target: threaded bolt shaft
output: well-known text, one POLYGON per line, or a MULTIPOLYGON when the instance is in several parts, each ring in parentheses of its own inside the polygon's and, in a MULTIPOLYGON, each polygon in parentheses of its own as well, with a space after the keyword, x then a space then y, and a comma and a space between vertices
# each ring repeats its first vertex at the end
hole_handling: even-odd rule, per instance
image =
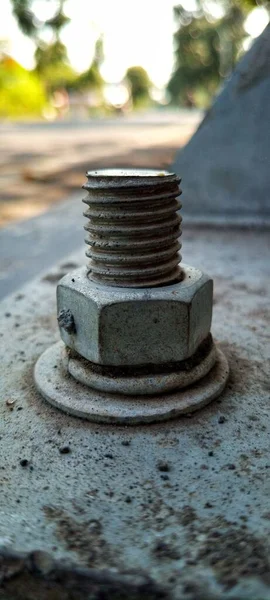
POLYGON ((179 187, 180 179, 173 173, 139 169, 132 170, 108 169, 87 172, 88 182, 82 187, 88 191, 88 196, 82 201, 89 206, 83 214, 90 220, 85 227, 87 234, 86 243, 89 247, 85 255, 91 259, 88 276, 92 281, 112 286, 137 288, 162 286, 181 280, 180 253, 181 218, 177 212, 181 207, 181 203, 176 199, 181 193, 179 187))

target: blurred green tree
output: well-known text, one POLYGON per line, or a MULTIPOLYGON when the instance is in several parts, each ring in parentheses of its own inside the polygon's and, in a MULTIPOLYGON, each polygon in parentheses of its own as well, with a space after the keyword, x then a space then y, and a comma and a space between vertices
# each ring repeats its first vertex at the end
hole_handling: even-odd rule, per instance
POLYGON ((0 60, 0 118, 17 118, 23 115, 31 117, 36 116, 41 116, 46 104, 46 100, 45 91, 43 86, 39 79, 34 73, 30 73, 9 56, 3 54, 0 60))
POLYGON ((32 8, 34 0, 11 0, 14 15, 16 18, 22 32, 35 39, 38 44, 40 32, 45 27, 51 29, 57 39, 59 38, 59 34, 62 27, 69 22, 69 18, 64 14, 64 6, 65 0, 46 0, 54 6, 54 12, 53 16, 41 22, 36 16, 32 8))
POLYGON ((173 103, 185 106, 207 106, 223 80, 229 75, 243 51, 243 42, 247 34, 244 29, 244 21, 249 11, 256 6, 256 0, 220 0, 219 4, 224 16, 216 20, 210 12, 211 6, 207 0, 197 0, 197 10, 188 11, 180 4, 174 8, 174 13, 177 24, 177 29, 175 35, 175 67, 167 87, 173 103))
POLYGON ((102 38, 97 40, 95 48, 94 58, 90 67, 82 74, 78 75, 71 66, 68 57, 66 48, 60 38, 61 29, 69 22, 69 18, 65 15, 64 8, 65 0, 47 0, 53 7, 53 16, 41 22, 37 18, 34 12, 34 0, 12 0, 14 14, 22 31, 27 35, 35 40, 36 46, 35 58, 36 60, 36 66, 35 71, 45 84, 48 94, 52 93, 58 89, 63 88, 68 90, 73 89, 80 91, 88 89, 100 89, 104 83, 99 71, 100 65, 103 60, 103 42, 102 38), (45 43, 42 39, 42 32, 44 28, 50 28, 52 36, 51 42, 45 43))
POLYGON ((129 85, 132 99, 134 107, 138 107, 149 104, 150 99, 150 94, 151 82, 148 75, 146 71, 143 67, 139 66, 135 66, 129 68, 126 73, 125 77, 129 85))
POLYGON ((65 45, 60 40, 56 40, 50 44, 40 43, 35 52, 36 66, 35 71, 44 83, 47 91, 49 95, 58 89, 63 88, 67 89, 73 86, 78 76, 77 74, 71 66, 69 62, 65 45))
POLYGON ((12 0, 13 12, 23 33, 29 36, 35 41, 36 47, 35 57, 36 61, 36 67, 34 71, 42 80, 45 83, 46 91, 50 94, 57 89, 61 88, 65 88, 74 81, 77 75, 71 66, 69 62, 65 45, 60 41, 60 34, 62 27, 69 22, 69 18, 65 15, 64 10, 65 0, 46 0, 52 7, 51 16, 47 19, 42 21, 35 15, 34 8, 34 0, 12 0), (45 28, 51 30, 51 42, 45 43, 42 39, 42 33, 45 28))
POLYGON ((103 45, 103 40, 101 36, 97 41, 95 45, 94 57, 91 64, 89 68, 78 76, 74 81, 72 85, 73 89, 84 91, 90 89, 101 90, 104 82, 102 77, 100 73, 100 67, 102 63, 104 58, 103 45))

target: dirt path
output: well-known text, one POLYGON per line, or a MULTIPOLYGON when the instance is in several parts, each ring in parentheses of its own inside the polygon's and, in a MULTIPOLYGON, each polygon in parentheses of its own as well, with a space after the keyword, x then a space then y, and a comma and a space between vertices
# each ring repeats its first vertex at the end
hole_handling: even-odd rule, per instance
POLYGON ((0 226, 5 226, 11 222, 29 218, 45 211, 52 205, 66 199, 68 195, 83 184, 85 171, 90 168, 123 166, 164 168, 170 165, 178 148, 186 143, 196 128, 201 118, 199 113, 185 113, 147 115, 138 119, 117 119, 105 122, 66 123, 17 125, 1 125, 0 130, 1 145, 0 156, 0 226))

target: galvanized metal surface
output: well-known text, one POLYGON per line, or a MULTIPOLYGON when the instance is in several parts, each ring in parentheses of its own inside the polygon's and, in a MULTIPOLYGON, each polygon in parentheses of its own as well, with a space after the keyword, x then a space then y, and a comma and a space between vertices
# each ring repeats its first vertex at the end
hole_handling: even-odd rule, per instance
POLYGON ((75 329, 70 332, 60 324, 60 331, 62 339, 67 346, 90 361, 102 365, 118 366, 147 365, 181 361, 193 355, 200 344, 208 335, 211 328, 213 283, 211 278, 198 269, 183 264, 183 281, 171 285, 140 289, 111 287, 93 282, 87 276, 86 268, 82 267, 66 275, 57 285, 57 315, 69 310, 73 316, 75 329))
MULTIPOLYGON (((69 375, 68 369, 64 367, 62 357, 64 345, 60 342, 51 347, 41 355, 35 367, 34 376, 37 389, 49 403, 70 415, 74 415, 98 423, 111 423, 127 425, 133 425, 157 422, 176 418, 182 415, 189 414, 208 404, 221 394, 228 380, 229 370, 226 358, 219 348, 216 353, 215 365, 207 375, 186 389, 177 389, 165 394, 160 393, 148 395, 138 396, 121 393, 107 393, 106 388, 107 379, 102 392, 95 390, 90 379, 90 387, 87 387, 69 375)), ((160 388, 162 388, 162 374, 160 376, 160 388)), ((204 371, 202 367, 200 375, 204 371)))
POLYGON ((180 178, 171 172, 145 169, 102 169, 104 170, 88 171, 87 176, 88 182, 82 187, 88 191, 88 196, 83 200, 89 207, 84 214, 89 220, 85 228, 88 234, 86 241, 89 248, 86 254, 91 259, 89 267, 89 276, 92 280, 109 285, 128 288, 159 286, 172 283, 179 280, 181 276, 181 256, 178 251, 182 246, 179 242, 181 218, 177 212, 181 205, 176 199, 181 193, 179 186, 180 178))
POLYGON ((144 368, 142 372, 131 375, 130 367, 128 374, 120 370, 117 374, 110 369, 107 371, 102 368, 98 369, 92 364, 77 355, 72 354, 66 348, 66 369, 76 380, 89 387, 110 393, 119 393, 140 396, 146 394, 154 395, 170 391, 179 388, 183 388, 200 379, 206 375, 214 365, 217 358, 215 345, 211 344, 209 351, 202 357, 200 350, 199 350, 196 361, 191 361, 190 366, 186 360, 181 370, 175 371, 175 365, 170 365, 170 369, 167 373, 164 366, 164 372, 160 369, 152 373, 149 367, 144 368))
MULTIPOLYGON (((150 576, 149 598, 161 598, 161 586, 167 599, 269 600, 269 471, 268 467, 269 345, 269 262, 266 258, 270 234, 261 232, 205 229, 200 231, 189 229, 185 234, 184 252, 191 263, 213 274, 215 285, 215 304, 213 330, 230 361, 231 373, 230 383, 220 399, 190 417, 161 424, 130 428, 92 424, 66 415, 54 409, 41 399, 33 386, 33 367, 40 353, 59 339, 55 315, 55 286, 52 282, 61 274, 57 268, 4 301, 1 308, 2 373, 1 430, 0 451, 2 480, 0 526, 1 544, 24 552, 40 549, 46 551, 56 559, 64 559, 74 565, 62 577, 53 562, 58 578, 43 566, 38 577, 36 563, 17 559, 15 571, 19 576, 7 576, 12 570, 10 558, 1 558, 6 588, 1 590, 0 598, 13 599, 23 581, 26 598, 49 598, 54 584, 59 597, 73 599, 75 578, 77 598, 94 597, 110 598, 109 580, 99 569, 107 568, 118 581, 118 598, 143 598, 142 581, 129 584, 134 572, 150 576), (92 568, 79 577, 78 570, 83 567, 92 568)), ((75 264, 83 264, 83 252, 68 259, 75 264)))

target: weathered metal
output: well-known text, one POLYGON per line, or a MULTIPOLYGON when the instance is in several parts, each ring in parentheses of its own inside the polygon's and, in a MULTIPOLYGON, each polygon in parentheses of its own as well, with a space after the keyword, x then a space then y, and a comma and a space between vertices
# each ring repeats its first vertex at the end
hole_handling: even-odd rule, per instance
POLYGON ((135 369, 129 367, 119 368, 106 367, 89 362, 77 354, 70 352, 68 348, 65 353, 67 362, 66 367, 68 371, 75 379, 83 384, 98 390, 110 393, 117 393, 131 395, 143 395, 148 394, 153 395, 166 392, 184 387, 200 379, 207 374, 214 365, 216 361, 216 348, 212 341, 207 339, 199 347, 196 353, 190 359, 169 364, 145 366, 135 369))
POLYGON ((82 267, 65 276, 57 285, 57 297, 58 315, 64 315, 68 310, 72 314, 74 322, 74 330, 67 330, 66 323, 62 317, 59 322, 61 338, 67 346, 88 360, 99 365, 126 366, 148 365, 151 372, 152 365, 181 361, 193 355, 199 346, 208 335, 211 327, 212 311, 213 281, 199 270, 185 265, 182 269, 183 277, 182 282, 164 286, 141 288, 120 288, 97 284, 88 278, 86 268, 82 267))
POLYGON ((132 424, 170 419, 198 409, 217 397, 224 389, 229 371, 227 362, 221 351, 216 349, 210 334, 212 315, 213 281, 196 268, 178 264, 181 258, 179 254, 180 217, 176 214, 180 204, 174 199, 180 194, 178 177, 173 173, 150 170, 114 170, 88 171, 88 183, 84 186, 89 192, 89 197, 84 200, 90 207, 85 214, 91 222, 87 225, 90 263, 89 268, 80 268, 65 276, 57 286, 58 323, 63 342, 74 354, 63 353, 63 344, 57 344, 40 357, 35 369, 35 380, 37 388, 49 402, 66 412, 95 421, 132 424), (52 371, 55 362, 58 370, 52 371))
POLYGON ((181 247, 179 240, 181 233, 180 225, 182 220, 177 211, 181 208, 181 203, 175 199, 182 193, 179 187, 180 178, 173 173, 165 171, 138 169, 133 170, 106 169, 87 172, 87 183, 82 187, 88 191, 88 196, 83 200, 89 207, 84 214, 90 221, 85 227, 88 235, 85 241, 89 247, 86 255, 91 258, 88 276, 91 280, 112 286, 137 288, 159 286, 175 282, 181 278, 180 255, 178 251, 181 247))
MULTIPOLYGON (((103 390, 97 390, 92 384, 92 379, 89 372, 89 385, 86 379, 82 385, 77 375, 77 370, 73 371, 70 378, 70 370, 66 368, 62 356, 65 349, 63 343, 59 342, 43 353, 37 362, 34 373, 37 388, 41 393, 52 405, 69 414, 100 423, 112 423, 128 425, 134 425, 142 423, 154 423, 178 417, 202 408, 222 393, 227 382, 229 371, 228 363, 222 351, 216 350, 214 366, 210 369, 212 362, 206 364, 207 376, 204 376, 205 364, 199 365, 190 374, 193 385, 179 389, 179 387, 165 394, 162 389, 163 373, 160 374, 160 388, 157 393, 145 394, 137 394, 135 390, 133 395, 121 388, 121 379, 118 379, 118 392, 114 393, 108 391, 108 383, 106 378, 102 387, 102 378, 100 377, 99 383, 103 390)), ((151 386, 151 374, 147 383, 151 386)))

